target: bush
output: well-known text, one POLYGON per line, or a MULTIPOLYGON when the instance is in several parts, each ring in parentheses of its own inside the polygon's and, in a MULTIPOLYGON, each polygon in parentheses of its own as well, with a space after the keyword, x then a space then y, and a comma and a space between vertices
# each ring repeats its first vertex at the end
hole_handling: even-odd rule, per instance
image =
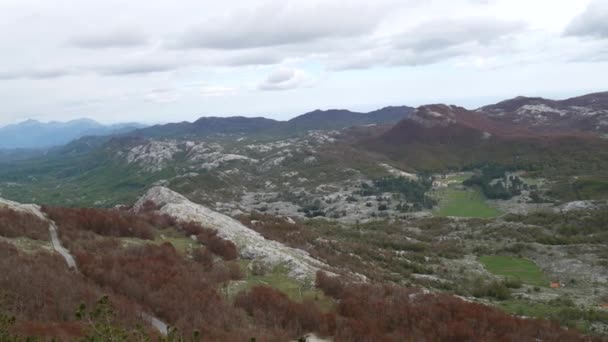
POLYGON ((0 235, 8 238, 25 237, 36 240, 49 240, 48 223, 32 214, 17 211, 7 208, 0 208, 0 235))

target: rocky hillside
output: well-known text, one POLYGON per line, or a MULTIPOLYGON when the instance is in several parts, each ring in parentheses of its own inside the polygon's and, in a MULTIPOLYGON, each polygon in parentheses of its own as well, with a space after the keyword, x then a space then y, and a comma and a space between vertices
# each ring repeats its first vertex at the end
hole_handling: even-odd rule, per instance
POLYGON ((564 100, 552 100, 541 98, 519 97, 483 107, 478 110, 492 118, 500 121, 528 126, 537 130, 577 130, 593 132, 604 134, 608 132, 608 92, 603 92, 576 97, 564 100))
MULTIPOLYGON (((329 266, 311 257, 304 251, 288 247, 278 242, 265 239, 258 233, 245 226, 235 219, 211 210, 201 205, 193 203, 183 196, 169 189, 162 187, 153 187, 134 205, 134 211, 139 211, 149 202, 153 203, 159 207, 159 212, 168 215, 184 222, 196 222, 207 228, 216 229, 221 237, 235 243, 239 249, 242 258, 249 260, 255 259, 273 268, 280 265, 285 265, 289 270, 289 276, 304 281, 312 281, 317 271, 329 269, 329 266)), ((289 219, 285 218, 286 222, 294 222, 289 219)))
POLYGON ((498 119, 479 111, 470 111, 460 107, 445 105, 430 105, 420 107, 408 118, 401 121, 381 136, 367 140, 358 146, 389 155, 392 159, 402 161, 404 167, 434 169, 472 165, 482 162, 519 163, 530 163, 545 159, 555 161, 564 160, 564 156, 588 161, 593 153, 604 154, 608 142, 592 134, 570 129, 549 129, 537 131, 520 122, 498 119))

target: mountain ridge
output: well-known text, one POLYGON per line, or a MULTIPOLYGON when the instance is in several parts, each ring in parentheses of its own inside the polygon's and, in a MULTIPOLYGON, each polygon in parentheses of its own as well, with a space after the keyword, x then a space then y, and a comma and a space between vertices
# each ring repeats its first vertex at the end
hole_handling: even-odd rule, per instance
POLYGON ((561 100, 546 99, 541 97, 530 97, 520 96, 482 107, 475 110, 500 121, 525 125, 535 130, 575 130, 588 131, 603 134, 608 133, 608 92, 598 92, 561 100))

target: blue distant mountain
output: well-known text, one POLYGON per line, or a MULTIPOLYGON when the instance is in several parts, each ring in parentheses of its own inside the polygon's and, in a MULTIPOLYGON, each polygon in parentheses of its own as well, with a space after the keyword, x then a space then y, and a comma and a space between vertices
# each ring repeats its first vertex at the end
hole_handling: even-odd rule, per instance
POLYGON ((0 149, 18 149, 16 148, 29 149, 46 148, 56 146, 63 145, 75 139, 91 135, 107 135, 124 133, 146 126, 136 123, 129 123, 109 125, 104 125, 90 119, 78 119, 66 122, 51 122, 45 123, 34 120, 27 120, 23 122, 0 127, 0 149))

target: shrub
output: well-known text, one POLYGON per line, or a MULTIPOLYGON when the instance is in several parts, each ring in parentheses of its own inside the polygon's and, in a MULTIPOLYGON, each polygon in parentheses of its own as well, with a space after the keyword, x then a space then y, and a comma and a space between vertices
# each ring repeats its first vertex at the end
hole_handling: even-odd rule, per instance
POLYGON ((32 214, 13 210, 8 208, 0 208, 0 235, 8 238, 23 237, 27 237, 36 240, 49 240, 48 223, 32 214))

